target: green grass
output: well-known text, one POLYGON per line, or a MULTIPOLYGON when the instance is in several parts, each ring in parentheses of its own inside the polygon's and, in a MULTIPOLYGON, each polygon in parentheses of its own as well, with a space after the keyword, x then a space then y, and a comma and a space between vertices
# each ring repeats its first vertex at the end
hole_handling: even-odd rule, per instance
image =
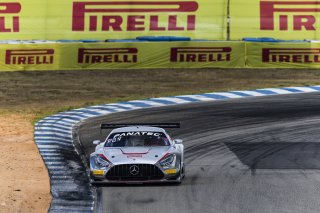
POLYGON ((320 85, 320 70, 300 69, 226 69, 145 69, 143 70, 99 70, 77 71, 36 71, 32 72, 28 71, 16 72, 0 72, 0 114, 12 114, 31 115, 33 122, 37 121, 44 117, 58 112, 92 105, 156 97, 186 94, 196 94, 208 92, 239 90, 274 87, 320 85))

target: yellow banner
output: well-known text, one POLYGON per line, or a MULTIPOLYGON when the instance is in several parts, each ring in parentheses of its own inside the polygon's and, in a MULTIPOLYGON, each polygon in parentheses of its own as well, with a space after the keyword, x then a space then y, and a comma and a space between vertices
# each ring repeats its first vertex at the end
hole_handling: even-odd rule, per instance
POLYGON ((247 67, 258 67, 265 68, 263 67, 278 68, 276 67, 283 68, 320 68, 320 43, 246 43, 247 55, 247 67))
POLYGON ((213 2, 205 0, 122 0, 66 0, 62 1, 50 0, 4 0, 4 2, 0 2, 0 39, 45 39, 49 40, 68 39, 96 39, 103 40, 107 39, 132 38, 139 36, 187 36, 196 39, 215 39, 226 40, 226 0, 216 0, 213 2))
POLYGON ((304 39, 320 39, 319 27, 320 21, 320 0, 250 0, 252 1, 244 0, 238 0, 236 1, 230 1, 231 20, 230 25, 231 39, 234 40, 241 39, 245 37, 271 37, 279 39, 284 39, 288 40, 293 39, 303 40, 304 39))
POLYGON ((0 70, 3 71, 31 70, 57 70, 61 69, 60 63, 61 53, 59 44, 0 44, 0 70))
POLYGON ((96 39, 100 40, 111 39, 131 39, 140 36, 183 36, 200 39, 226 40, 230 36, 231 40, 237 40, 247 37, 273 37, 279 39, 320 39, 319 27, 320 21, 320 0, 239 0, 235 1, 221 0, 210 1, 206 0, 66 0, 62 1, 50 0, 2 0, 0 4, 0 40, 13 39, 44 39, 48 40, 71 39, 96 39), (227 22, 229 16, 230 30, 227 22))
POLYGON ((245 44, 241 42, 148 42, 134 43, 96 43, 92 44, 84 43, 67 43, 45 44, 35 44, 21 45, 23 44, 0 45, 0 70, 68 70, 91 69, 147 68, 179 68, 183 67, 188 68, 223 67, 244 67, 245 63, 245 44))
POLYGON ((128 44, 119 42, 121 43, 59 43, 37 44, 0 44, 0 71, 6 71, 29 70, 70 70, 93 69, 118 69, 129 68, 133 69, 150 68, 213 68, 217 67, 232 68, 245 68, 243 67, 256 68, 320 68, 320 43, 264 43, 253 42, 249 43, 241 42, 137 42, 128 44))

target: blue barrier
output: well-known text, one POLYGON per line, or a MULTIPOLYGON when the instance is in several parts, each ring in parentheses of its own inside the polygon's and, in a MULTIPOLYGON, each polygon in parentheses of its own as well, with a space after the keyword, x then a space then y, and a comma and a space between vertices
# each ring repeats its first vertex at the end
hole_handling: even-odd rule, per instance
POLYGON ((131 39, 108 39, 104 41, 107 42, 128 42, 126 43, 135 42, 147 42, 143 40, 131 39))
POLYGON ((251 42, 294 42, 298 43, 303 42, 307 42, 304 40, 284 40, 276 39, 268 37, 254 38, 247 37, 242 39, 244 40, 242 41, 251 42))
POLYGON ((57 40, 57 42, 66 43, 72 43, 77 42, 77 43, 81 42, 78 40, 57 40))
POLYGON ((136 38, 138 40, 151 41, 155 42, 154 41, 160 42, 165 41, 191 41, 191 38, 189 37, 184 37, 168 36, 140 36, 136 38))
POLYGON ((252 42, 278 42, 280 41, 273 38, 269 38, 265 37, 266 38, 243 38, 243 41, 252 42))
POLYGON ((83 39, 79 40, 80 42, 87 43, 91 43, 100 42, 104 42, 102 40, 98 40, 88 39, 83 39))

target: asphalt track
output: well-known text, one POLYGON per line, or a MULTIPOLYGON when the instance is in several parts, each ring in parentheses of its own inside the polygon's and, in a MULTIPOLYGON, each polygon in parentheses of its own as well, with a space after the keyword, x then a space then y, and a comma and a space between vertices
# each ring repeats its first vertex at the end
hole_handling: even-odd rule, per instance
POLYGON ((81 124, 77 131, 80 140, 87 154, 93 152, 94 148, 91 142, 95 139, 101 139, 99 127, 100 122, 174 122, 181 121, 183 128, 169 131, 173 137, 183 139, 186 149, 186 177, 181 185, 126 185, 106 186, 98 188, 99 198, 102 204, 99 208, 108 213, 161 213, 165 212, 172 213, 180 212, 219 213, 268 213, 272 212, 281 213, 320 213, 320 93, 304 94, 282 95, 197 103, 139 110, 112 114, 108 116, 92 119, 81 124))

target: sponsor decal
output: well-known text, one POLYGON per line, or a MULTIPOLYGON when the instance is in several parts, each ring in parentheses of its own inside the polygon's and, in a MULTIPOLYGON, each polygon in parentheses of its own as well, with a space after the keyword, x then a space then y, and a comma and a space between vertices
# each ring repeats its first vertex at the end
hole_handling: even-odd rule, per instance
POLYGON ((320 63, 320 48, 269 48, 263 48, 262 51, 262 61, 265 63, 273 62, 298 63, 320 63))
POLYGON ((138 49, 136 48, 98 48, 100 49, 92 48, 88 49, 84 48, 79 48, 78 57, 78 63, 94 64, 101 63, 137 63, 138 59, 138 49))
POLYGON ((279 30, 284 31, 292 30, 299 31, 304 30, 311 31, 315 31, 316 27, 317 17, 315 13, 320 12, 320 1, 270 1, 264 0, 260 2, 260 30, 275 30, 276 26, 277 26, 279 30))
POLYGON ((54 49, 26 49, 28 50, 20 49, 17 49, 13 50, 6 50, 6 59, 5 63, 7 64, 14 65, 34 65, 49 64, 53 64, 54 60, 54 49))
POLYGON ((215 62, 230 61, 231 59, 231 54, 232 48, 230 47, 180 47, 176 48, 171 48, 171 62, 215 62))
POLYGON ((183 31, 195 31, 196 25, 196 17, 195 13, 198 9, 198 3, 194 1, 110 1, 90 2, 92 1, 82 2, 77 1, 73 3, 73 8, 72 31, 121 31, 183 31))
POLYGON ((129 136, 153 136, 158 137, 162 135, 162 133, 154 132, 125 132, 123 133, 116 134, 115 133, 114 138, 118 137, 129 136))
POLYGON ((114 134, 112 137, 111 135, 109 139, 108 137, 107 143, 114 143, 118 141, 121 141, 122 138, 128 136, 147 136, 160 137, 164 137, 164 134, 159 132, 149 132, 139 131, 137 132, 126 132, 114 134))
POLYGON ((17 32, 19 32, 19 18, 18 14, 20 13, 21 9, 21 4, 18 2, 0 2, 0 33, 17 32))

